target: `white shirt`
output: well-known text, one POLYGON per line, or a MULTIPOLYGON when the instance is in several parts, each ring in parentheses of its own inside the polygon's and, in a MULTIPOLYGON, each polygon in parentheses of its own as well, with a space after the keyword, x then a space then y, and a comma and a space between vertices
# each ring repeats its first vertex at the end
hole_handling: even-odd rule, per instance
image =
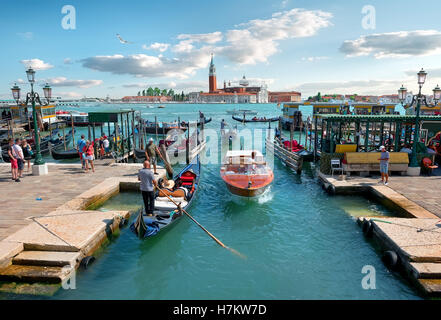
POLYGON ((109 142, 106 138, 105 140, 104 138, 103 143, 104 148, 108 148, 109 146, 109 142))
POLYGON ((16 144, 15 143, 12 147, 12 152, 14 157, 17 158, 24 159, 23 151, 22 150, 21 146, 20 146, 16 144))

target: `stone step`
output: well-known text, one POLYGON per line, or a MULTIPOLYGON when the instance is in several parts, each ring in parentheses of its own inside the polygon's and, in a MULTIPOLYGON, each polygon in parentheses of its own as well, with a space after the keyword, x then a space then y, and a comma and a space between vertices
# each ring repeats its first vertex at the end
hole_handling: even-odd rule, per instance
POLYGON ((74 267, 79 263, 80 255, 82 255, 78 252, 65 252, 43 251, 23 251, 12 259, 12 263, 16 265, 42 266, 56 266, 61 267, 67 265, 74 267))
POLYGON ((411 270, 413 271, 416 278, 435 279, 441 279, 441 263, 421 263, 411 262, 410 265, 411 270))
POLYGON ((418 281, 421 286, 427 295, 432 296, 441 296, 441 279, 418 279, 418 281))
POLYGON ((20 282, 33 283, 37 282, 56 283, 60 283, 69 277, 71 273, 74 269, 72 268, 35 266, 10 265, 6 268, 0 271, 0 281, 20 282))

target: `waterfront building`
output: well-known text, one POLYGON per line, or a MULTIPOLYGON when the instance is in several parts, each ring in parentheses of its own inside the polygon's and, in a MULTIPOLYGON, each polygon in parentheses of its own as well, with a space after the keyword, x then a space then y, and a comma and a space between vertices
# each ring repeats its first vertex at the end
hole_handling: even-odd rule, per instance
POLYGON ((263 103, 269 103, 267 85, 263 84, 259 86, 250 86, 249 82, 244 75, 237 85, 232 85, 230 80, 228 83, 224 80, 223 88, 217 88, 217 82, 216 67, 215 67, 212 54, 209 70, 208 92, 193 92, 189 93, 189 101, 192 103, 263 103))
POLYGON ((122 98, 122 102, 125 103, 163 103, 172 101, 173 97, 169 96, 126 96, 122 98))
POLYGON ((292 91, 290 92, 270 92, 268 93, 269 97, 269 102, 274 103, 294 102, 300 102, 301 100, 301 92, 292 91))

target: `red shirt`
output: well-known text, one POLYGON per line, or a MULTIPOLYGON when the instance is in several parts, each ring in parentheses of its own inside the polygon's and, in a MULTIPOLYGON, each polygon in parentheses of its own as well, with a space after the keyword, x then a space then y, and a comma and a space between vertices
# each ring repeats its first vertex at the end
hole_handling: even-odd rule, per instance
POLYGON ((90 144, 88 148, 87 145, 83 148, 83 153, 86 153, 87 156, 91 156, 95 153, 94 152, 93 144, 90 144))

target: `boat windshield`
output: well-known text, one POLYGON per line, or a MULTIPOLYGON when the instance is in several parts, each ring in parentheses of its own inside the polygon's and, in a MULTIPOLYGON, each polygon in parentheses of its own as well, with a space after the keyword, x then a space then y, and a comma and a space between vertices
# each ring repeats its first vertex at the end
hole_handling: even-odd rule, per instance
POLYGON ((254 164, 236 165, 232 164, 234 165, 228 165, 224 168, 225 170, 225 175, 266 175, 270 174, 270 170, 266 165, 260 164, 254 164))

